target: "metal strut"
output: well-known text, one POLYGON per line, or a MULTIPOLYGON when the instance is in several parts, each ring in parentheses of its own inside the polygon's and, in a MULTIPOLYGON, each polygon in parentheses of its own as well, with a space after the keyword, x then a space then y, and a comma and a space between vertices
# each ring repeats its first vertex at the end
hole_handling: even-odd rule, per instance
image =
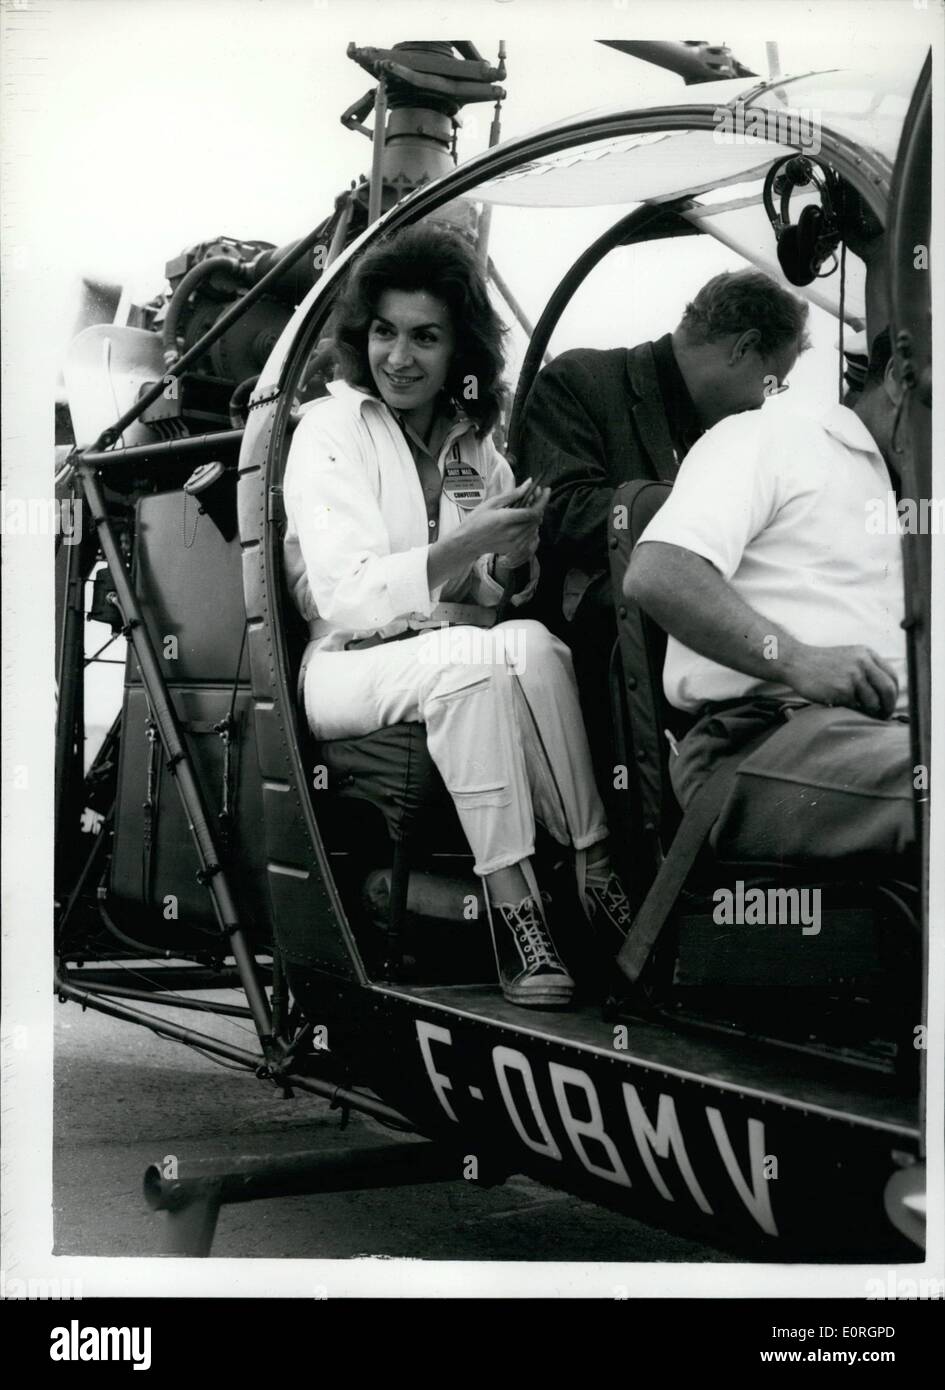
MULTIPOLYGON (((62 1001, 73 1000, 97 1012, 143 1026, 159 1036, 184 1043, 210 1055, 237 1063, 264 1079, 268 1077, 329 1101, 332 1108, 342 1106, 370 1116, 390 1127, 406 1133, 415 1132, 415 1125, 410 1119, 370 1094, 341 1086, 330 1081, 295 1073, 281 1064, 270 1072, 261 1068, 258 1055, 207 1034, 186 1027, 113 998, 100 995, 94 988, 84 989, 73 984, 58 972, 54 980, 56 992, 62 1001)), ((284 1058, 289 1064, 294 1058, 296 1048, 288 1047, 284 1058)))
POLYGON ((201 792, 143 615, 107 512, 96 470, 81 460, 75 467, 111 578, 128 640, 132 644, 154 723, 165 754, 167 767, 176 784, 199 859, 198 879, 209 889, 220 930, 226 932, 266 1061, 277 1060, 278 1048, 274 1042, 269 1004, 241 923, 235 898, 214 837, 201 792))

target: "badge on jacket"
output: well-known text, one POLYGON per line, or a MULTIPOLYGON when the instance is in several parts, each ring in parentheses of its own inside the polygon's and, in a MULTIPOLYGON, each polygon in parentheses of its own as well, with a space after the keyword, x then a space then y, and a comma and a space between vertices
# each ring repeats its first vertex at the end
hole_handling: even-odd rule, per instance
POLYGON ((485 498, 485 485, 483 477, 474 466, 462 460, 457 443, 455 444, 445 465, 443 488, 445 495, 463 510, 472 510, 485 498))

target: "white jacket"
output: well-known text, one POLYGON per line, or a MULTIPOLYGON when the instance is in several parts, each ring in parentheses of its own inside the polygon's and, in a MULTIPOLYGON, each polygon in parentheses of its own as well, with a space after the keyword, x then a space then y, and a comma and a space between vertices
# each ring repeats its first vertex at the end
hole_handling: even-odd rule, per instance
MULTIPOLYGON (((283 555, 290 591, 311 631, 310 650, 341 650, 349 640, 378 633, 390 637, 429 617, 438 602, 467 602, 495 608, 505 592, 487 573, 490 556, 481 556, 469 569, 431 592, 427 581, 428 517, 416 464, 396 418, 382 400, 343 382, 332 382, 329 395, 312 402, 301 419, 292 439, 283 485, 287 524, 283 555)), ((444 440, 437 460, 441 476, 454 443, 458 444, 461 463, 474 467, 483 479, 485 497, 514 487, 513 471, 488 438, 477 439, 472 421, 461 415, 444 440)), ((440 496, 439 537, 453 533, 468 515, 444 490, 440 496)), ((533 562, 529 587, 517 599, 523 603, 537 584, 537 565, 533 562)))

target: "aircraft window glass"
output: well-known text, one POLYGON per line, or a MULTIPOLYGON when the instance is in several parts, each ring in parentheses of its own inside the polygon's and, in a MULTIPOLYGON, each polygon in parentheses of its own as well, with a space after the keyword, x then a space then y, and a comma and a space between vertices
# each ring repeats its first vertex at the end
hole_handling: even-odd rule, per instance
MULTIPOLYGON (((707 212, 701 223, 709 235, 667 239, 613 251, 595 270, 568 307, 549 344, 549 356, 577 346, 628 346, 660 335, 675 325, 687 301, 712 274, 753 264, 777 274, 772 234, 759 200, 760 181, 752 180, 709 190, 693 201, 707 212)), ((600 234, 637 205, 632 201, 597 206, 552 207, 481 203, 474 188, 465 196, 436 210, 430 220, 451 222, 466 230, 488 223, 488 255, 498 274, 490 280, 490 293, 508 332, 505 342, 509 391, 514 394, 528 342, 527 326, 535 326, 550 296, 573 263, 600 234), (513 309, 502 290, 507 287, 516 303, 513 309)), ((825 350, 836 360, 839 274, 811 286, 813 351, 803 355, 792 378, 792 406, 809 399, 815 410, 829 402, 836 375, 823 360, 825 350)), ((324 393, 335 369, 325 351, 330 326, 326 326, 302 373, 297 395, 302 407, 324 393)), ((864 297, 863 266, 855 256, 847 257, 846 301, 849 336, 861 327, 864 297)), ((622 143, 657 145, 655 134, 601 142, 605 152, 622 143)), ((846 94, 850 101, 863 98, 862 86, 846 94)), ((800 82, 791 82, 792 102, 797 104, 800 82)), ((560 153, 562 159, 582 151, 576 147, 560 153)), ((796 198, 798 214, 804 200, 796 198)))
POLYGON ((867 148, 876 150, 890 161, 894 160, 908 103, 927 52, 927 41, 895 49, 883 58, 888 70, 869 75, 848 71, 823 73, 793 80, 764 94, 756 103, 774 111, 787 108, 817 116, 825 126, 867 148))
MULTIPOLYGON (((755 264, 771 272, 775 267, 775 252, 767 220, 759 204, 731 209, 728 205, 757 191, 758 185, 751 183, 713 190, 699 198, 700 206, 730 208, 706 218, 706 224, 747 253, 744 257, 711 235, 663 239, 614 250, 597 266, 568 305, 547 348, 551 357, 571 348, 631 346, 671 331, 697 289, 714 274, 755 264)), ((550 296, 573 263, 597 237, 634 206, 552 208, 489 206, 489 256, 500 278, 490 279, 490 295, 508 332, 505 341, 510 398, 514 393, 528 344, 528 332, 502 292, 509 289, 524 319, 534 328, 550 296)), ((835 314, 824 310, 836 305, 839 289, 838 274, 810 287, 824 307, 811 302, 811 350, 802 355, 792 374, 788 408, 821 411, 836 399, 838 326, 835 314)), ((326 328, 308 358, 296 395, 302 408, 325 392, 334 372, 326 328)), ((847 339, 853 339, 863 304, 863 266, 855 256, 848 256, 846 297, 848 316, 847 339)), ((470 201, 460 200, 436 211, 434 220, 470 223, 470 201)), ((483 204, 472 205, 472 223, 483 218, 483 204)), ((772 398, 771 409, 782 405, 772 398)))
POLYGON ((793 148, 789 131, 786 144, 753 136, 741 144, 717 138, 717 132, 706 128, 651 132, 610 141, 597 140, 551 155, 518 167, 482 186, 483 196, 496 204, 556 208, 585 206, 598 208, 615 207, 637 200, 668 198, 744 176, 766 161, 793 148))

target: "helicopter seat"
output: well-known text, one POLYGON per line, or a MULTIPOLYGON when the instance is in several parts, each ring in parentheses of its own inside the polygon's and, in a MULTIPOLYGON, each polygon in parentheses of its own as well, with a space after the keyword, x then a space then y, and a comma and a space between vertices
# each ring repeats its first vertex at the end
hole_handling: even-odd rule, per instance
MULTIPOLYGON (((334 788, 331 816, 331 844, 338 846, 358 845, 363 863, 377 863, 384 853, 370 847, 370 834, 382 825, 392 851, 389 872, 372 872, 360 883, 361 903, 370 918, 384 921, 386 975, 397 975, 403 964, 403 947, 409 907, 411 920, 436 916, 444 894, 421 890, 446 864, 459 859, 463 870, 471 857, 452 802, 428 751, 423 723, 404 722, 358 737, 330 740, 316 745, 315 757, 326 770, 328 786, 334 788), (374 826, 369 829, 365 808, 374 810, 374 826)), ((470 874, 463 887, 475 893, 470 874)))
MULTIPOLYGON (((465 876, 473 860, 450 798, 428 751, 424 726, 418 722, 397 724, 357 737, 316 742, 302 710, 300 682, 303 658, 309 639, 308 627, 290 596, 283 570, 280 599, 290 687, 296 690, 296 726, 303 763, 312 773, 313 804, 323 840, 333 857, 345 900, 355 916, 366 917, 372 928, 382 921, 385 938, 383 968, 388 978, 401 972, 409 893, 412 919, 434 915, 441 894, 414 893, 412 884, 433 864, 441 872, 444 865, 465 876), (381 892, 377 864, 386 864, 381 892), (419 915, 413 912, 415 896, 419 899, 419 915)), ((284 534, 285 516, 279 507, 280 534, 284 534)), ((471 872, 463 888, 474 891, 471 872)))
MULTIPOLYGON (((313 774, 314 807, 326 848, 336 857, 337 873, 354 914, 383 929, 383 971, 389 977, 399 974, 403 963, 409 893, 410 921, 415 925, 435 917, 451 894, 436 890, 435 878, 475 893, 470 869, 472 858, 452 801, 429 754, 424 726, 418 722, 403 722, 361 736, 320 741, 315 740, 301 711, 297 721, 302 759, 313 774)), ((308 637, 307 628, 286 593, 284 607, 291 673, 297 678, 308 637)))
MULTIPOLYGON (((610 541, 611 573, 617 603, 618 641, 611 670, 617 756, 626 769, 627 809, 621 831, 633 835, 634 858, 644 881, 631 938, 642 927, 631 972, 678 1010, 682 1001, 705 1000, 727 990, 727 1007, 738 991, 740 1004, 763 1010, 773 1001, 773 986, 780 985, 796 1010, 799 988, 882 996, 885 1022, 897 1033, 908 1026, 917 973, 916 866, 904 858, 828 858, 787 864, 752 855, 744 833, 738 838, 738 859, 728 853, 729 841, 719 814, 743 757, 737 754, 717 773, 721 792, 696 826, 696 797, 684 814, 676 800, 669 774, 670 745, 681 740, 695 721, 665 700, 662 677, 667 634, 621 591, 633 546, 670 491, 668 482, 634 481, 615 490, 610 541), (822 929, 816 934, 782 929, 759 931, 758 926, 720 925, 714 912, 720 887, 734 894, 740 881, 743 902, 749 889, 819 891, 822 929)), ((744 756, 763 745, 763 736, 745 745, 744 756)))
POLYGON ((362 736, 325 741, 318 745, 319 755, 327 770, 329 784, 334 783, 340 797, 370 802, 383 817, 390 840, 395 843, 410 839, 420 820, 431 820, 452 805, 427 749, 424 726, 419 723, 401 723, 362 736))

